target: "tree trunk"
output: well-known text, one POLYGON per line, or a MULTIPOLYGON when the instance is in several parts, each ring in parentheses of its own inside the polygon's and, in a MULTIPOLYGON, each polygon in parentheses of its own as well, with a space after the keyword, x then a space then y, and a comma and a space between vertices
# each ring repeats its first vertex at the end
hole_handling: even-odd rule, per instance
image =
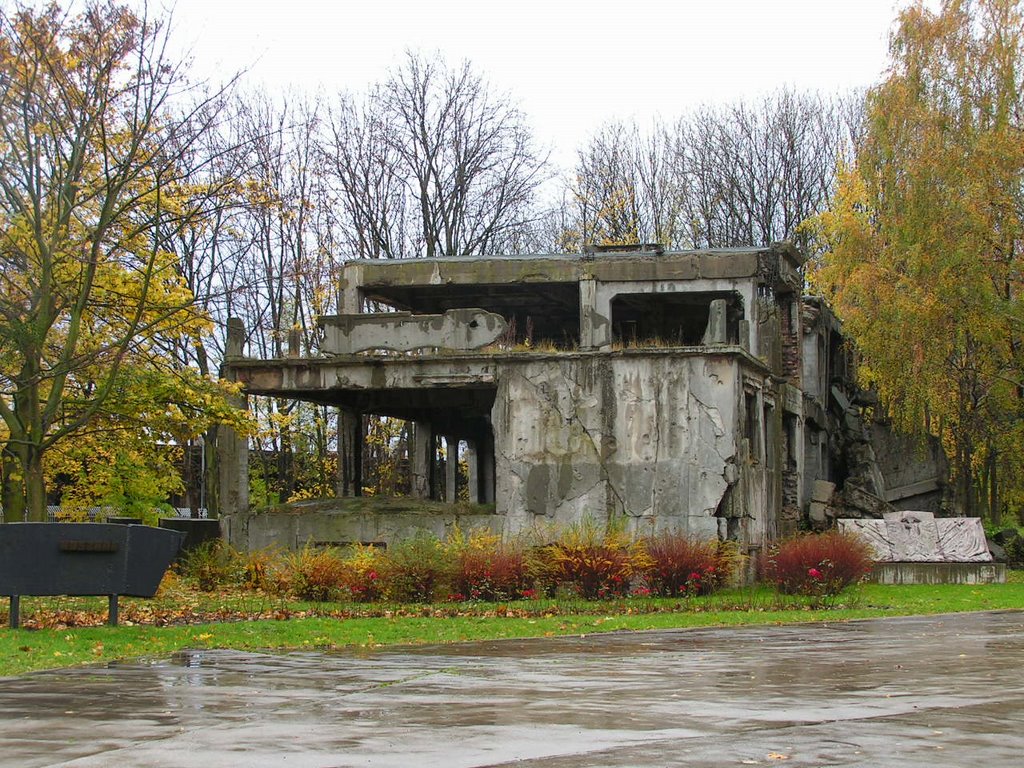
POLYGON ((1001 525, 1001 511, 999 503, 997 475, 998 477, 998 453, 993 447, 989 453, 989 499, 990 507, 989 512, 991 522, 996 525, 1001 525))
POLYGON ((12 444, 6 443, 0 456, 2 464, 2 486, 0 486, 0 503, 3 509, 3 522, 19 522, 25 519, 26 499, 23 477, 22 461, 12 444))
POLYGON ((219 516, 221 509, 219 493, 219 469, 218 434, 219 429, 217 425, 212 425, 204 435, 206 448, 205 455, 206 460, 204 473, 201 481, 202 485, 201 502, 207 508, 209 517, 219 516))
POLYGON ((43 471, 42 454, 36 446, 28 446, 26 451, 27 459, 25 466, 25 492, 27 512, 27 521, 32 522, 48 522, 45 478, 43 471))

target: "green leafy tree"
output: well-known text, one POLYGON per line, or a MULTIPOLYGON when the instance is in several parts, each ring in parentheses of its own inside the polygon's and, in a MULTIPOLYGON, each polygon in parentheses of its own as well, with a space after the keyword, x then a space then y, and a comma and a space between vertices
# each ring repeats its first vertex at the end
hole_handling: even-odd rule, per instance
MULTIPOLYGON (((3 424, 3 503, 7 519, 46 519, 46 456, 73 437, 100 426, 132 424, 157 440, 159 415, 173 411, 162 382, 186 383, 192 374, 173 370, 166 353, 168 340, 198 336, 206 331, 209 321, 196 310, 169 244, 175 233, 204 213, 208 192, 188 182, 195 169, 182 167, 190 145, 216 113, 207 97, 183 105, 190 92, 181 67, 166 57, 166 35, 162 25, 112 3, 90 3, 76 16, 52 4, 38 11, 27 5, 0 14, 0 292, 0 418, 3 424)), ((192 404, 213 403, 218 387, 204 379, 192 404)))
POLYGON ((895 419, 907 429, 940 434, 953 460, 961 509, 972 514, 980 511, 978 489, 986 492, 990 509, 998 515, 1000 493, 1021 494, 1011 484, 999 491, 997 468, 1010 480, 1021 460, 1024 308, 1020 299, 1024 164, 1022 71, 1024 32, 1021 3, 1010 0, 947 0, 935 14, 918 4, 902 12, 891 41, 892 68, 886 80, 867 94, 865 131, 853 163, 841 169, 830 209, 809 222, 823 253, 811 279, 833 303, 861 354, 863 379, 878 388, 895 419))

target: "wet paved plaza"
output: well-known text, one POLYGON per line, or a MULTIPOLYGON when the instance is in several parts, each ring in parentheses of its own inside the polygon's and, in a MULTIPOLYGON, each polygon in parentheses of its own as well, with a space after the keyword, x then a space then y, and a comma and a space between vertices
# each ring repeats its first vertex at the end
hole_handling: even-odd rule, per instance
POLYGON ((264 655, 226 651, 188 652, 163 661, 133 662, 0 679, 0 766, 164 766, 206 768, 225 766, 413 766, 417 768, 519 765, 552 768, 591 766, 1017 766, 1024 762, 1024 612, 1002 612, 796 626, 690 630, 464 644, 362 653, 264 655))

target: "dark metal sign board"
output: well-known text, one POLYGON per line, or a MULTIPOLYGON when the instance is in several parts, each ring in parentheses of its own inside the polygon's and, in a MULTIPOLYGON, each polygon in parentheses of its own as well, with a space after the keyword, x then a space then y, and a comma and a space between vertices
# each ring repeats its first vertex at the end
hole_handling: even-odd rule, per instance
POLYGON ((0 526, 0 595, 11 596, 11 626, 17 626, 17 598, 22 595, 44 596, 65 595, 111 595, 111 624, 116 623, 116 596, 153 597, 166 570, 177 553, 184 537, 181 532, 140 525, 81 523, 8 523, 0 526))

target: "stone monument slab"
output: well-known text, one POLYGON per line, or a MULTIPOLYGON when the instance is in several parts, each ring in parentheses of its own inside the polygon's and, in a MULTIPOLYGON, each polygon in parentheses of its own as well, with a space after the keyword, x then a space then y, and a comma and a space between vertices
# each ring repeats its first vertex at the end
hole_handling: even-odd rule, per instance
POLYGON ((931 512, 911 511, 885 513, 884 519, 842 519, 838 521, 840 529, 860 534, 871 546, 875 561, 882 562, 992 562, 991 557, 980 518, 935 518, 931 512))

